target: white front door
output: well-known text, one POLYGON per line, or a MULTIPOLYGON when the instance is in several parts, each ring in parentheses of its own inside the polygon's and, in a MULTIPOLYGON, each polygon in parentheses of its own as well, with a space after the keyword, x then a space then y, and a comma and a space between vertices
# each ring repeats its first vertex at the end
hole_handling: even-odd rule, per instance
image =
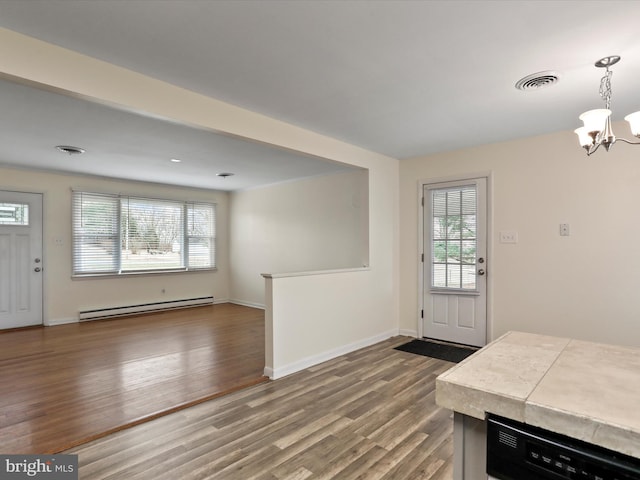
POLYGON ((423 303, 423 336, 430 338, 469 345, 482 346, 486 345, 486 294, 487 252, 486 239, 487 205, 486 196, 487 184, 486 177, 461 181, 423 185, 424 222, 423 303))
POLYGON ((42 195, 38 194, 6 191, 0 191, 0 329, 39 325, 43 323, 42 287, 43 283, 42 240, 42 195))

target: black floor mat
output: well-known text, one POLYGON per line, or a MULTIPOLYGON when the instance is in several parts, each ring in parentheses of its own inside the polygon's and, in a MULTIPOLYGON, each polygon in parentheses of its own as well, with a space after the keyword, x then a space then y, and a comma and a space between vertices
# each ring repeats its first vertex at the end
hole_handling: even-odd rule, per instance
POLYGON ((463 347, 424 340, 415 339, 394 349, 403 351, 457 363, 463 360, 478 350, 472 347, 463 347))

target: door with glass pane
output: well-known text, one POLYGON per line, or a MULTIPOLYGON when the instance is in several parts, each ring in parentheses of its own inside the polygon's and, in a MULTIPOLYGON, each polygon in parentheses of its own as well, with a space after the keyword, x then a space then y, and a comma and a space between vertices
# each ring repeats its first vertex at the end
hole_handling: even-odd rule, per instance
POLYGON ((486 278, 487 268, 486 245, 486 177, 470 180, 424 185, 424 226, 423 333, 424 337, 470 345, 481 346, 486 345, 486 278))
POLYGON ((42 246, 42 194, 0 191, 0 329, 14 328, 42 324, 43 317, 42 294, 43 277, 42 246))

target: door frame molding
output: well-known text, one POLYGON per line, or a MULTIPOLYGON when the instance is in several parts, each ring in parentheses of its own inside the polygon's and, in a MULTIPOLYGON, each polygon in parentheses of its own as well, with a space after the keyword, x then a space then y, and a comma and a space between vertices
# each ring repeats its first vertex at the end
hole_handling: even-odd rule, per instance
POLYGON ((492 267, 494 263, 493 234, 493 171, 482 171, 470 173, 440 177, 431 177, 418 180, 417 189, 418 233, 417 271, 418 283, 418 306, 416 314, 417 334, 419 339, 424 337, 423 319, 420 314, 425 309, 424 300, 424 262, 420 259, 424 253, 424 207, 422 203, 423 190, 426 185, 450 182, 468 181, 480 178, 486 178, 487 223, 486 248, 491 267, 486 278, 486 343, 490 342, 493 338, 493 282, 492 267))

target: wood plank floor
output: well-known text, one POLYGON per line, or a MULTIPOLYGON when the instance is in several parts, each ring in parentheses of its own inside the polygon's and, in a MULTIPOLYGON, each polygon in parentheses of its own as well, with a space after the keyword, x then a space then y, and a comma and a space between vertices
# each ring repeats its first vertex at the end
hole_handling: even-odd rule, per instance
POLYGON ((264 363, 264 311, 232 304, 220 304, 116 319, 0 333, 0 452, 4 454, 56 453, 134 424, 267 380, 263 375, 264 363))
POLYGON ((79 455, 80 477, 84 480, 194 480, 198 479, 269 480, 337 479, 396 480, 430 479, 447 480, 452 479, 452 413, 435 405, 435 377, 451 367, 452 363, 394 350, 393 347, 410 340, 406 337, 397 337, 281 379, 254 386, 117 433, 66 452, 79 455))

